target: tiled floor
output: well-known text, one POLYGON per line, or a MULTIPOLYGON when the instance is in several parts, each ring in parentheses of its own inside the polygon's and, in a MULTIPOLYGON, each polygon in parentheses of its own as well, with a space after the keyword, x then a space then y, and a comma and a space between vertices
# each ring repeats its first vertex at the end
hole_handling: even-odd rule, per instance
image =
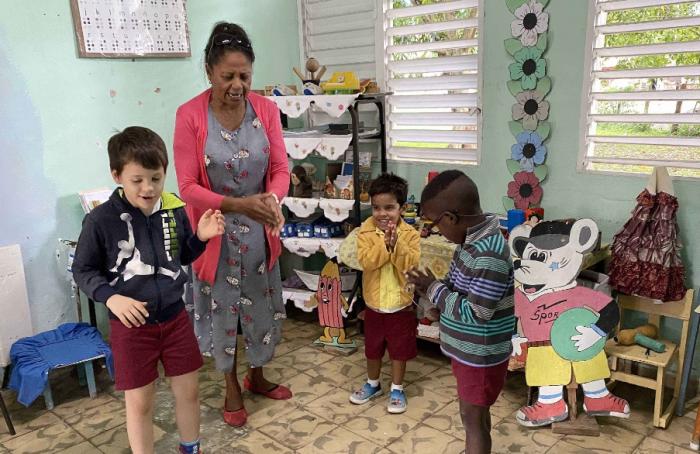
MULTIPOLYGON (((289 401, 274 401, 245 393, 245 403, 250 416, 246 428, 234 429, 224 425, 221 416, 223 378, 208 360, 200 375, 203 448, 206 453, 324 453, 443 454, 460 453, 464 447, 464 433, 459 417, 453 378, 448 364, 433 344, 421 344, 420 356, 408 365, 406 392, 409 400, 409 409, 404 415, 388 415, 385 397, 362 407, 348 403, 348 395, 365 377, 362 339, 358 339, 359 351, 349 357, 333 356, 309 345, 320 331, 313 323, 288 320, 285 325, 284 340, 274 361, 266 369, 267 378, 289 385, 296 395, 289 401)), ((122 395, 114 391, 104 371, 98 376, 99 396, 92 400, 71 374, 56 375, 52 380, 56 405, 54 411, 46 411, 42 397, 26 410, 15 402, 13 392, 2 392, 9 404, 18 434, 12 437, 0 421, 0 453, 61 453, 65 454, 128 453, 122 395)), ((492 409, 494 452, 555 453, 693 453, 687 448, 693 426, 697 400, 689 403, 686 416, 674 419, 667 430, 654 429, 650 423, 653 395, 637 388, 618 388, 617 393, 632 400, 633 413, 630 419, 599 418, 602 434, 598 438, 555 435, 547 428, 529 431, 515 423, 514 413, 526 401, 526 390, 522 374, 513 374, 508 380, 504 392, 492 409)), ((158 389, 155 419, 156 453, 175 453, 178 440, 167 381, 161 379, 158 389)), ((383 385, 389 385, 389 375, 383 375, 383 385)))

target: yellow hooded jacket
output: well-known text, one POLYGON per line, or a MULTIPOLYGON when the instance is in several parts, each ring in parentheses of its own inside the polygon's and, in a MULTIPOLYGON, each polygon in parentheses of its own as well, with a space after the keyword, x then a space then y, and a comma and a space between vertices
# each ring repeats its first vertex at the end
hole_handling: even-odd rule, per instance
POLYGON ((377 311, 391 313, 402 309, 412 304, 413 292, 408 290, 405 272, 409 269, 418 265, 420 258, 420 236, 416 230, 401 220, 397 226, 397 240, 393 252, 389 252, 386 247, 384 237, 384 232, 377 227, 372 216, 361 225, 357 238, 357 249, 358 259, 363 268, 363 295, 367 306, 377 311))

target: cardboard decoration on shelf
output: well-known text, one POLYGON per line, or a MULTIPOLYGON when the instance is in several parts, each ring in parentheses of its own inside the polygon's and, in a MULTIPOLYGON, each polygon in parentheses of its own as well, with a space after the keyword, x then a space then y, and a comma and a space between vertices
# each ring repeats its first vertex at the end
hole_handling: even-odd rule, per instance
MULTIPOLYGON (((525 363, 526 383, 531 387, 538 387, 540 399, 547 398, 532 405, 521 408, 516 415, 517 422, 528 427, 544 426, 570 419, 576 425, 576 387, 580 384, 584 392, 584 407, 588 416, 606 416, 629 417, 629 406, 627 402, 609 393, 604 380, 611 375, 604 349, 606 337, 619 321, 619 309, 616 302, 607 294, 579 285, 576 280, 584 263, 584 255, 595 247, 599 230, 595 222, 589 219, 582 220, 544 221, 535 226, 521 225, 514 228, 509 236, 509 245, 514 256, 515 281, 518 287, 515 292, 515 314, 523 331, 513 338, 513 354, 525 363), (569 406, 563 401, 563 386, 568 386, 569 406)), ((581 423, 580 432, 574 427, 567 427, 567 433, 597 435, 598 431, 581 423)))
POLYGON ((343 319, 347 314, 349 307, 348 303, 342 293, 341 275, 336 260, 329 260, 322 269, 316 292, 307 303, 307 307, 318 307, 319 322, 324 332, 314 343, 339 348, 356 348, 355 342, 346 339, 343 319))

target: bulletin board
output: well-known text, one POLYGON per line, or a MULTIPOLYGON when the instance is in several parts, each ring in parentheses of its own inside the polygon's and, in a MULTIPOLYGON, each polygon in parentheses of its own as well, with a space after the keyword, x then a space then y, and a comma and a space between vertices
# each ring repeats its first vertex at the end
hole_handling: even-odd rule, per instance
POLYGON ((185 4, 185 0, 70 0, 74 26, 78 44, 78 52, 81 57, 104 58, 171 57, 187 57, 191 56, 185 4))

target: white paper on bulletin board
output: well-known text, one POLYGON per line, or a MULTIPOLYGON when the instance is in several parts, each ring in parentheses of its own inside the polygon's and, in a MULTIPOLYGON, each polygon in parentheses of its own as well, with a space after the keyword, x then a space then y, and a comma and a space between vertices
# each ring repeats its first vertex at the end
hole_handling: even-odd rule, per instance
POLYGON ((9 355, 12 344, 18 339, 33 335, 22 257, 19 245, 0 247, 0 315, 0 353, 0 368, 9 365, 9 355))
POLYGON ((71 0, 71 7, 80 57, 119 58, 150 57, 186 57, 191 56, 185 4, 185 0, 71 0))

